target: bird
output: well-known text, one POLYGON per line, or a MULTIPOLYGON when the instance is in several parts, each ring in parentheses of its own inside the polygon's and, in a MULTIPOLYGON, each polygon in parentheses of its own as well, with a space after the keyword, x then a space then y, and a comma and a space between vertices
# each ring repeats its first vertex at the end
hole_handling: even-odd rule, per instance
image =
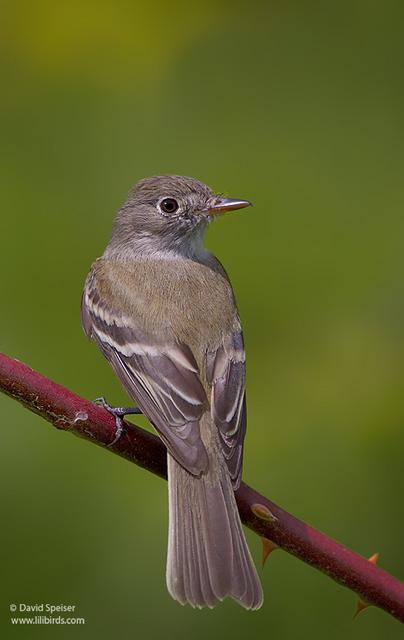
MULTIPOLYGON (((246 431, 245 352, 241 322, 231 283, 221 262, 204 247, 205 232, 211 222, 222 214, 250 206, 250 201, 225 197, 198 180, 179 175, 162 175, 141 179, 130 191, 126 201, 117 213, 111 238, 102 256, 94 262, 85 283, 81 308, 82 325, 87 336, 93 340, 109 362, 129 396, 136 404, 135 412, 142 412, 154 427, 167 449, 169 507, 166 581, 168 590, 173 599, 196 608, 213 607, 228 596, 249 611, 259 609, 263 602, 263 590, 243 530, 234 494, 241 482, 244 440, 246 431)), ((116 416, 129 412, 123 409, 116 416)))

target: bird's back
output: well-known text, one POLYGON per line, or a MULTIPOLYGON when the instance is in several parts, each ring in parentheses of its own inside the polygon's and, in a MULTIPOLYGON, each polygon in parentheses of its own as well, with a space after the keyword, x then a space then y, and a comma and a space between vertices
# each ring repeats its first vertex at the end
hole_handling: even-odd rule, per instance
POLYGON ((226 333, 230 333, 239 328, 238 315, 231 286, 223 271, 192 260, 160 259, 162 258, 133 259, 129 262, 101 258, 94 263, 91 276, 94 280, 101 299, 112 309, 119 308, 144 336, 182 342, 191 348, 198 362, 202 356, 201 350, 217 348, 226 333))

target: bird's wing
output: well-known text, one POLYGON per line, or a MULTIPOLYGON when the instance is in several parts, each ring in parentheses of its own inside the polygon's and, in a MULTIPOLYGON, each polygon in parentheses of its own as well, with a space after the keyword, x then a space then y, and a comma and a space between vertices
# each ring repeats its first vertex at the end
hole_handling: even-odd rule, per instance
POLYGON ((114 369, 130 396, 153 424, 170 452, 177 461, 192 474, 199 475, 208 468, 208 460, 206 451, 200 436, 199 421, 208 406, 206 395, 200 380, 198 366, 190 349, 184 344, 178 343, 164 344, 150 336, 146 336, 136 329, 133 319, 125 318, 101 301, 97 291, 94 279, 90 278, 87 283, 82 302, 82 321, 83 327, 88 336, 93 338, 114 369))
POLYGON ((225 337, 217 350, 206 352, 206 372, 207 380, 211 388, 211 407, 212 417, 218 429, 223 453, 225 457, 234 488, 238 488, 241 481, 243 450, 243 446, 246 429, 245 373, 245 353, 242 333, 240 329, 225 337))

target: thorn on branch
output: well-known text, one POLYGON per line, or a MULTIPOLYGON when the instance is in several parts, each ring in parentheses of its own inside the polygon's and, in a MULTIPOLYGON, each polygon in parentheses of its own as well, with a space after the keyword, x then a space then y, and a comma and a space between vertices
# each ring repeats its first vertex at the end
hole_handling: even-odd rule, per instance
POLYGON ((263 537, 261 538, 262 544, 262 567, 264 567, 267 559, 271 553, 275 550, 279 548, 279 546, 272 541, 267 538, 263 537))
MULTIPOLYGON (((365 609, 371 606, 372 606, 372 604, 361 597, 359 596, 354 614, 353 615, 353 619, 357 618, 358 615, 365 609)), ((379 557, 379 553, 377 552, 368 558, 369 562, 375 565, 376 565, 379 557)))

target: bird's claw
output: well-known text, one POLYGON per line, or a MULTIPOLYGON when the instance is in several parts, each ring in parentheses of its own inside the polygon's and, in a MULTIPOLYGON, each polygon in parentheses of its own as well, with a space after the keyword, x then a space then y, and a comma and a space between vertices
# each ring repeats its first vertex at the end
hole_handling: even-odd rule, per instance
POLYGON ((114 438, 111 443, 106 446, 110 447, 113 446, 120 438, 124 430, 124 424, 122 419, 125 415, 130 414, 140 414, 142 413, 140 409, 136 407, 114 407, 108 403, 104 396, 102 396, 95 399, 94 402, 102 407, 115 417, 116 425, 116 430, 114 438))

